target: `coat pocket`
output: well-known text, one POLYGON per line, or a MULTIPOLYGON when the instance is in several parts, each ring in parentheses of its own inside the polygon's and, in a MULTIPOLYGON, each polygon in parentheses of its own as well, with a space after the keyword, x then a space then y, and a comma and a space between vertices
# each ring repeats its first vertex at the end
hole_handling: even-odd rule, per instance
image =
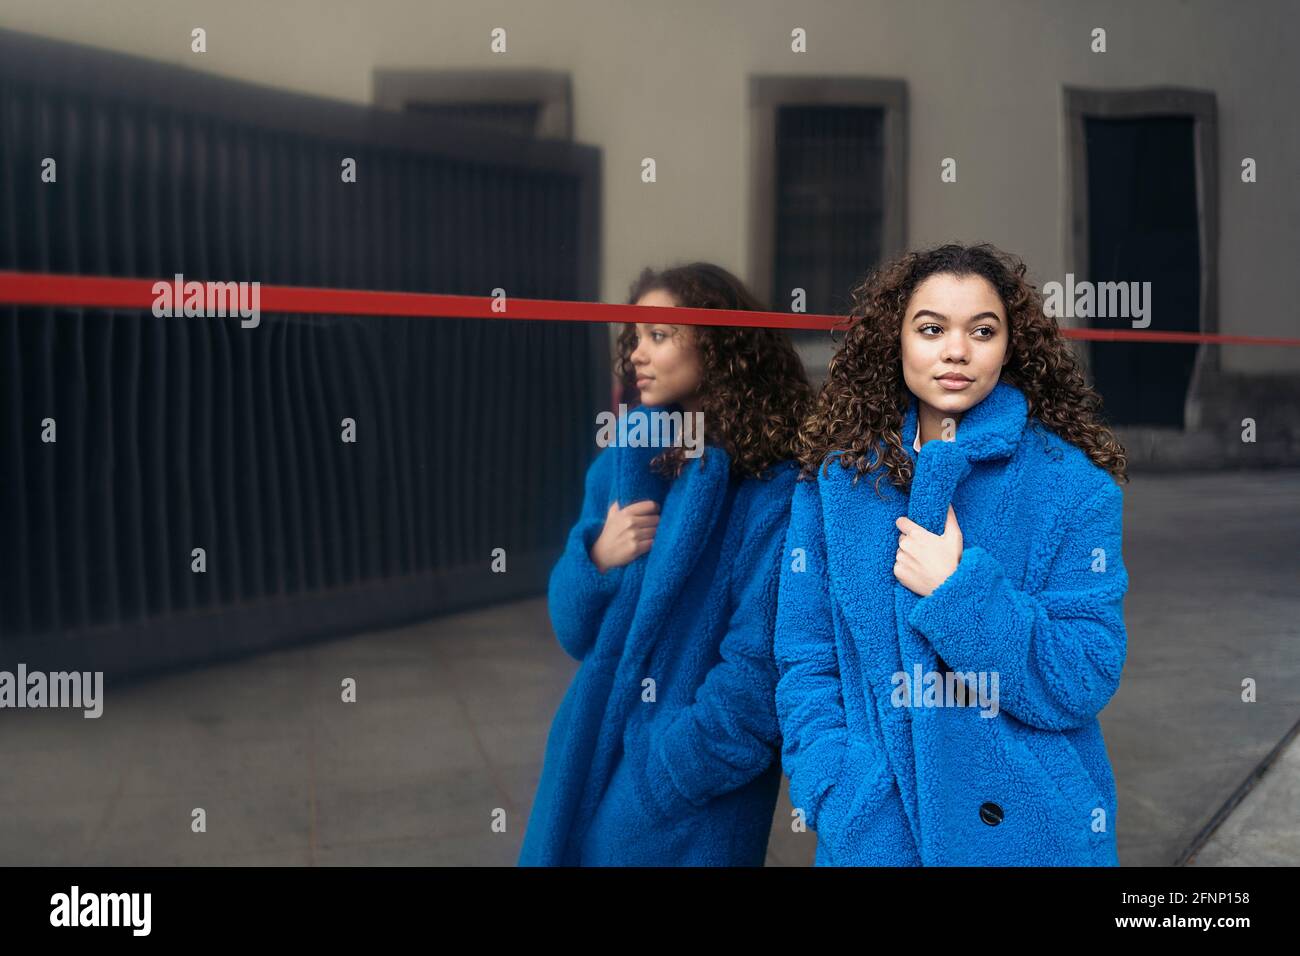
POLYGON ((818 841, 824 848, 820 856, 825 865, 849 866, 896 865, 919 865, 920 859, 916 852, 899 793, 883 750, 850 737, 841 766, 840 777, 827 792, 817 823, 818 841))
POLYGON ((674 866, 689 863, 700 855, 700 846, 706 835, 698 830, 703 821, 699 811, 682 798, 669 781, 653 777, 656 762, 648 761, 652 728, 639 716, 631 716, 624 728, 624 751, 616 766, 583 841, 580 861, 582 866, 674 866))
POLYGON ((1046 866, 1095 865, 1104 862, 1090 828, 1100 795, 1062 734, 1026 727, 1004 711, 989 719, 968 708, 936 708, 916 713, 912 727, 917 756, 918 806, 923 854, 926 865, 959 866, 1046 866))
POLYGON ((1072 742, 1060 732, 1041 731, 1017 722, 1017 738, 1055 787, 1059 800, 1050 803, 1056 825, 1064 835, 1081 834, 1089 847, 1103 859, 1106 855, 1106 848, 1114 843, 1111 827, 1113 812, 1100 789, 1084 766, 1072 742))
POLYGON ((665 714, 652 721, 638 707, 629 716, 623 735, 624 756, 620 770, 626 773, 627 786, 648 823, 660 828, 672 828, 682 824, 702 809, 691 804, 679 791, 671 776, 669 769, 654 750, 656 728, 672 714, 665 714))
POLYGON ((634 781, 636 769, 624 758, 619 763, 584 837, 579 861, 581 866, 651 866, 676 865, 688 850, 685 830, 660 823, 649 816, 634 781))

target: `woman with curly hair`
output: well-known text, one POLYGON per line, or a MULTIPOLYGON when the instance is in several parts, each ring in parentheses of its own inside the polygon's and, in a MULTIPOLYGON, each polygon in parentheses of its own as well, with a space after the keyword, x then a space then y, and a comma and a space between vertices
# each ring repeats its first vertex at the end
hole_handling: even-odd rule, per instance
MULTIPOLYGON (((519 862, 523 865, 763 865, 781 776, 772 645, 780 556, 798 465, 793 459, 796 432, 813 399, 801 361, 784 333, 774 329, 697 326, 656 320, 648 307, 645 321, 626 326, 618 339, 618 373, 639 390, 642 403, 625 417, 702 413, 705 438, 702 454, 691 456, 681 442, 666 449, 611 444, 590 465, 582 511, 549 581, 549 613, 560 644, 580 665, 554 720, 519 862)), ((632 286, 630 303, 645 306, 764 310, 739 279, 717 266, 698 262, 657 273, 646 269, 632 286)))
POLYGON ((905 255, 874 273, 856 289, 849 327, 798 441, 801 478, 796 487, 783 559, 774 650, 778 663, 777 706, 793 804, 818 836, 818 865, 1116 865, 1114 780, 1097 718, 1117 688, 1127 646, 1121 605, 1129 582, 1120 554, 1124 452, 1102 419, 1100 398, 1089 386, 1019 260, 988 245, 947 245, 905 255))

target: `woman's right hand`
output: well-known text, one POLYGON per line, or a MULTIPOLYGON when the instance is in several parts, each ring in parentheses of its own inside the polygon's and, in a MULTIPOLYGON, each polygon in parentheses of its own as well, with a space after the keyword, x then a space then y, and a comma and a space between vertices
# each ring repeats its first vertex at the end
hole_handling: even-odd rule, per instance
POLYGON ((602 532, 591 547, 589 555, 593 563, 602 574, 615 567, 625 565, 650 550, 659 520, 659 504, 652 500, 642 500, 621 508, 614 502, 610 504, 602 532))

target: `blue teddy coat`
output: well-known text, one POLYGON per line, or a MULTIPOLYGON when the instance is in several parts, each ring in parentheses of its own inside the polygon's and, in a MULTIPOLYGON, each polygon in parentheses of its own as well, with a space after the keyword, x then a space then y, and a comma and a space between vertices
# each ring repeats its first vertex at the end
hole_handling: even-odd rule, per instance
MULTIPOLYGON (((650 472, 649 461, 664 448, 605 447, 589 468, 582 512, 550 577, 548 598, 551 621, 563 649, 581 664, 554 718, 519 862, 525 865, 763 865, 781 778, 779 729, 775 709, 776 666, 772 650, 780 558, 798 466, 790 461, 770 467, 762 478, 732 479, 729 456, 719 446, 707 445, 703 456, 689 460, 676 480, 650 472), (660 503, 660 521, 650 551, 601 575, 588 553, 603 527, 609 503, 617 499, 621 506, 649 498, 660 503), (653 679, 655 702, 647 701, 646 679, 653 679)), ((672 407, 639 405, 627 418, 672 407)))
POLYGON ((818 835, 817 865, 1116 865, 1116 788, 1097 717, 1117 689, 1127 647, 1121 605, 1129 582, 1121 557, 1122 491, 1109 474, 1029 415, 1021 391, 1002 381, 961 419, 954 441, 929 441, 916 454, 917 402, 912 399, 900 437, 916 463, 909 495, 882 478, 876 496, 873 471, 852 485, 854 470, 841 468, 835 453, 825 474, 796 486, 782 567, 775 651, 780 675, 776 699, 792 801, 818 835), (965 545, 956 571, 923 599, 893 577, 899 516, 905 515, 934 534, 942 534, 951 502, 965 545), (983 717, 981 706, 916 706, 913 698, 894 692, 919 662, 922 674, 952 669, 973 686, 979 672, 999 674, 997 716, 983 717), (807 569, 796 571, 795 548, 802 548, 807 569))

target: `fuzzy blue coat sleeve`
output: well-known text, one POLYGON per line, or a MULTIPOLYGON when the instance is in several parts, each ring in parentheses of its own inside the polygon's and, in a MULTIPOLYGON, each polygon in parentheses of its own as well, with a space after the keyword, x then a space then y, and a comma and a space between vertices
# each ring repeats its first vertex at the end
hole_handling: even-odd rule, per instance
POLYGON ((692 703, 671 716, 661 725, 644 725, 628 737, 634 753, 631 764, 644 768, 637 782, 646 805, 662 819, 667 819, 685 803, 699 807, 754 780, 776 760, 780 732, 773 701, 777 676, 772 653, 780 555, 788 519, 790 481, 781 481, 754 503, 729 580, 730 618, 719 648, 720 660, 709 670, 692 703))
POLYGON ((845 839, 854 826, 866 821, 889 785, 883 752, 863 734, 849 732, 833 623, 819 492, 814 482, 799 482, 793 496, 789 529, 781 559, 780 593, 774 647, 779 676, 776 692, 776 705, 783 739, 782 758, 793 806, 803 812, 807 826, 832 843, 845 839), (796 549, 802 549, 802 570, 798 570, 796 549))
POLYGON ((1092 721, 1116 692, 1126 653, 1126 635, 1121 604, 1129 582, 1121 555, 1122 492, 1110 478, 1080 506, 1067 509, 1066 525, 1042 589, 1031 594, 1011 586, 998 561, 982 547, 965 548, 955 572, 928 596, 917 602, 908 618, 954 671, 999 672, 1000 706, 1022 723, 1048 730, 1076 729, 1092 721))
POLYGON ((589 550, 603 529, 607 512, 613 497, 614 447, 609 447, 602 450, 589 467, 585 482, 584 499, 580 516, 570 532, 563 553, 552 570, 548 586, 548 607, 553 628, 561 645, 570 656, 581 662, 595 642, 604 612, 620 584, 626 565, 613 568, 602 574, 590 559, 589 550))

